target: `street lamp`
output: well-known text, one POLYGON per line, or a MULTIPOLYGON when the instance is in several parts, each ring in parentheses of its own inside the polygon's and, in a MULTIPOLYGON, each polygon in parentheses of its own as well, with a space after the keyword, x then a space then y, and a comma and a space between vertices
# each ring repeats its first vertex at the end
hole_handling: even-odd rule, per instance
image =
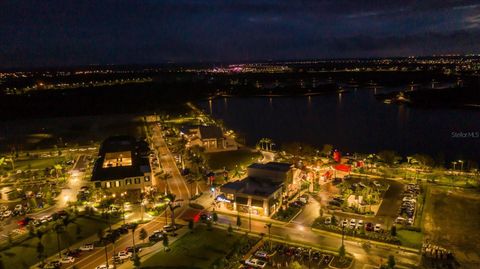
POLYGON ((462 160, 458 160, 458 161, 460 164, 461 165, 460 172, 461 173, 463 169, 463 165, 464 161, 462 160))
POLYGON ((248 210, 249 208, 248 212, 249 210, 249 232, 251 232, 251 205, 249 205, 248 210))
POLYGON ((125 200, 124 196, 126 195, 126 192, 122 193, 121 192, 121 196, 122 200, 121 198, 122 207, 123 223, 125 226, 125 202, 124 198, 125 200))
POLYGON ((271 235, 271 231, 272 223, 268 223, 264 226, 267 228, 268 228, 269 244, 269 248, 271 252, 272 249, 271 235))
POLYGON ((455 170, 457 162, 455 161, 452 162, 453 166, 453 170, 455 170))
POLYGON ((145 202, 146 201, 142 200, 141 205, 141 222, 143 222, 144 218, 144 208, 145 202))

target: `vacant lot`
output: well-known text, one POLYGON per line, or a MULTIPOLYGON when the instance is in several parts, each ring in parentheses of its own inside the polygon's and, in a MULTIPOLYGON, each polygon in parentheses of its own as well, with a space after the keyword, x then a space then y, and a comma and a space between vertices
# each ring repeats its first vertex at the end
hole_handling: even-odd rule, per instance
POLYGON ((193 233, 189 233, 171 245, 171 251, 167 252, 160 252, 143 262, 141 268, 187 268, 191 269, 200 268, 211 268, 213 263, 226 256, 232 247, 239 238, 238 234, 228 235, 226 231, 215 229, 208 231, 205 226, 197 226, 193 233))
POLYGON ((15 147, 21 151, 26 151, 38 149, 52 148, 55 145, 59 146, 65 143, 69 146, 76 145, 88 145, 102 140, 111 135, 128 135, 143 136, 143 118, 138 116, 125 114, 123 115, 106 115, 86 117, 50 118, 30 120, 25 120, 5 121, 0 124, 0 151, 10 152, 12 147, 15 147))
POLYGON ((480 268, 480 194, 469 191, 454 191, 443 188, 434 187, 428 189, 426 204, 424 211, 424 229, 425 237, 434 243, 453 250, 456 257, 461 264, 466 268, 480 268))
POLYGON ((234 151, 230 151, 211 153, 206 154, 208 162, 209 168, 216 170, 226 168, 227 170, 231 170, 235 168, 235 164, 239 166, 237 167, 246 166, 258 160, 258 158, 261 158, 261 154, 257 152, 252 151, 248 149, 241 149, 234 151))

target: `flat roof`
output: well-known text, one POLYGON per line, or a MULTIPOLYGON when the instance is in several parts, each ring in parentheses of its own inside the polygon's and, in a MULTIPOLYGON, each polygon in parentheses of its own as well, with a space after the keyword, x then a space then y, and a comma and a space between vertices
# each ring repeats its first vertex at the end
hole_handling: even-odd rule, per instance
POLYGON ((265 170, 278 171, 285 172, 289 171, 292 167, 292 164, 287 163, 273 162, 269 162, 264 164, 260 163, 254 163, 248 166, 248 168, 261 169, 265 170))
POLYGON ((282 187, 283 183, 279 183, 273 182, 269 179, 247 177, 241 180, 236 181, 227 183, 221 186, 221 191, 227 193, 237 193, 249 195, 260 196, 267 198, 268 197, 277 191, 282 187))
POLYGON ((224 137, 221 128, 220 128, 216 126, 199 126, 200 138, 203 139, 217 139, 222 138, 224 137))
POLYGON ((134 177, 143 177, 146 173, 150 173, 151 169, 148 157, 142 157, 142 153, 138 152, 144 150, 145 145, 141 141, 137 141, 134 137, 128 136, 116 136, 114 137, 110 137, 105 140, 100 147, 99 156, 95 163, 92 174, 91 181, 98 181, 115 180, 134 177), (104 159, 114 156, 120 156, 120 154, 129 156, 131 159, 131 164, 123 166, 121 165, 104 166, 105 160, 107 164, 109 162, 104 159))

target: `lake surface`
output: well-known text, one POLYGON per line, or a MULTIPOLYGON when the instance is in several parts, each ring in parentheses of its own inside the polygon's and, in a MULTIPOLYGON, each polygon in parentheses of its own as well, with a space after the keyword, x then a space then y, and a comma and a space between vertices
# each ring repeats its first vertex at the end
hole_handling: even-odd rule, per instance
POLYGON ((459 159, 480 161, 480 110, 430 109, 413 108, 405 105, 385 104, 375 99, 373 89, 358 89, 351 92, 320 95, 309 97, 274 97, 222 98, 199 102, 199 107, 216 118, 222 119, 227 127, 233 129, 245 137, 248 145, 254 145, 263 137, 271 138, 278 144, 289 142, 303 142, 320 148, 324 144, 331 144, 343 152, 375 153, 385 149, 394 150, 403 156, 419 153, 426 153, 437 159, 444 159, 448 162, 459 159))

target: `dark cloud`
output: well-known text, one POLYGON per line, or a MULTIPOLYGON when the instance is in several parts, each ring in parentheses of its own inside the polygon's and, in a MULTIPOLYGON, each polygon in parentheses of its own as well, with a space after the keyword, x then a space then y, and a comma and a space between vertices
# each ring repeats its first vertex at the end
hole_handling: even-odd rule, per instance
POLYGON ((261 0, 255 1, 186 0, 100 1, 0 1, 0 66, 26 66, 121 63, 154 63, 168 61, 186 62, 205 61, 237 61, 263 59, 356 57, 396 55, 413 55, 441 53, 476 53, 480 26, 480 2, 465 0, 393 0, 373 1, 330 0, 304 1, 261 0))

